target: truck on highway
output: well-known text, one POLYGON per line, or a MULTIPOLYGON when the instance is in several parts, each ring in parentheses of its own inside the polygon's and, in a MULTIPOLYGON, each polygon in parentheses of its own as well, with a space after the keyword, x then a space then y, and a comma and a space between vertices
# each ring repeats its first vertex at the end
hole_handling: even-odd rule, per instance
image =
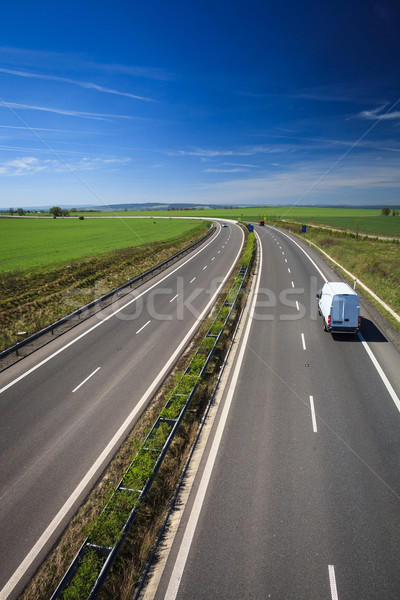
POLYGON ((264 224, 264 220, 260 220, 259 222, 259 226, 264 226, 265 222, 264 224))
POLYGON ((358 295, 347 283, 339 282, 328 282, 324 284, 321 292, 317 294, 318 302, 318 310, 323 319, 325 331, 348 333, 354 333, 359 331, 361 326, 360 305, 358 295))

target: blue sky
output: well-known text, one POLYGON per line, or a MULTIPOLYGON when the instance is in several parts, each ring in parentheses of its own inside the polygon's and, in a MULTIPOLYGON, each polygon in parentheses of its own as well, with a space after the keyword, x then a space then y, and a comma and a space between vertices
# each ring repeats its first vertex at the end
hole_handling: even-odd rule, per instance
POLYGON ((0 34, 0 207, 107 204, 137 202, 183 202, 229 204, 400 204, 400 5, 398 1, 289 0, 285 2, 220 0, 196 2, 170 0, 81 2, 62 0, 58 2, 20 2, 3 5, 0 34))

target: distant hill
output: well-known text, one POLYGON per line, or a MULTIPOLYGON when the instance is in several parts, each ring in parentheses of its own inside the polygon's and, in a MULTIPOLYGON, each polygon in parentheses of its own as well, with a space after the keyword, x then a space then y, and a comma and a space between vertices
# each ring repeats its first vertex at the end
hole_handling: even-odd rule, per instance
MULTIPOLYGON (((72 205, 62 204, 58 204, 59 208, 70 210, 74 208, 80 211, 112 212, 123 211, 142 211, 165 210, 180 210, 236 208, 245 208, 274 207, 293 206, 290 204, 275 204, 271 203, 246 205, 244 204, 226 205, 222 204, 205 204, 183 203, 120 203, 109 205, 84 205, 76 204, 72 205)), ((341 204, 328 205, 326 204, 296 204, 295 206, 303 207, 353 209, 382 209, 384 205, 391 209, 399 209, 400 205, 387 204, 381 203, 382 204, 364 205, 351 204, 353 205, 341 204)), ((51 206, 35 206, 31 207, 20 205, 21 208, 28 211, 48 211, 51 206)), ((0 211, 7 212, 9 207, 2 207, 0 211)), ((18 209, 15 206, 14 210, 18 209)))

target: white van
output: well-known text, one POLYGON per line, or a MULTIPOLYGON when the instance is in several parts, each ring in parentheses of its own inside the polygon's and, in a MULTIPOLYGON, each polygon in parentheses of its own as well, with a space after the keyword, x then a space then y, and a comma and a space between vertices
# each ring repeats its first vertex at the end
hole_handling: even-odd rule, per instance
POLYGON ((360 306, 357 293, 346 283, 338 282, 329 282, 324 284, 321 293, 317 294, 319 314, 323 317, 325 331, 352 333, 358 332, 361 325, 360 306))

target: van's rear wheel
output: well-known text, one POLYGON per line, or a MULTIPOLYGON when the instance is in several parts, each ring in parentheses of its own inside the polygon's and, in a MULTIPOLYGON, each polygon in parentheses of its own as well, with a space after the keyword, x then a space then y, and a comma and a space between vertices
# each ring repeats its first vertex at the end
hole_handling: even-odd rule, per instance
POLYGON ((327 332, 328 331, 325 321, 324 322, 324 331, 327 332))

